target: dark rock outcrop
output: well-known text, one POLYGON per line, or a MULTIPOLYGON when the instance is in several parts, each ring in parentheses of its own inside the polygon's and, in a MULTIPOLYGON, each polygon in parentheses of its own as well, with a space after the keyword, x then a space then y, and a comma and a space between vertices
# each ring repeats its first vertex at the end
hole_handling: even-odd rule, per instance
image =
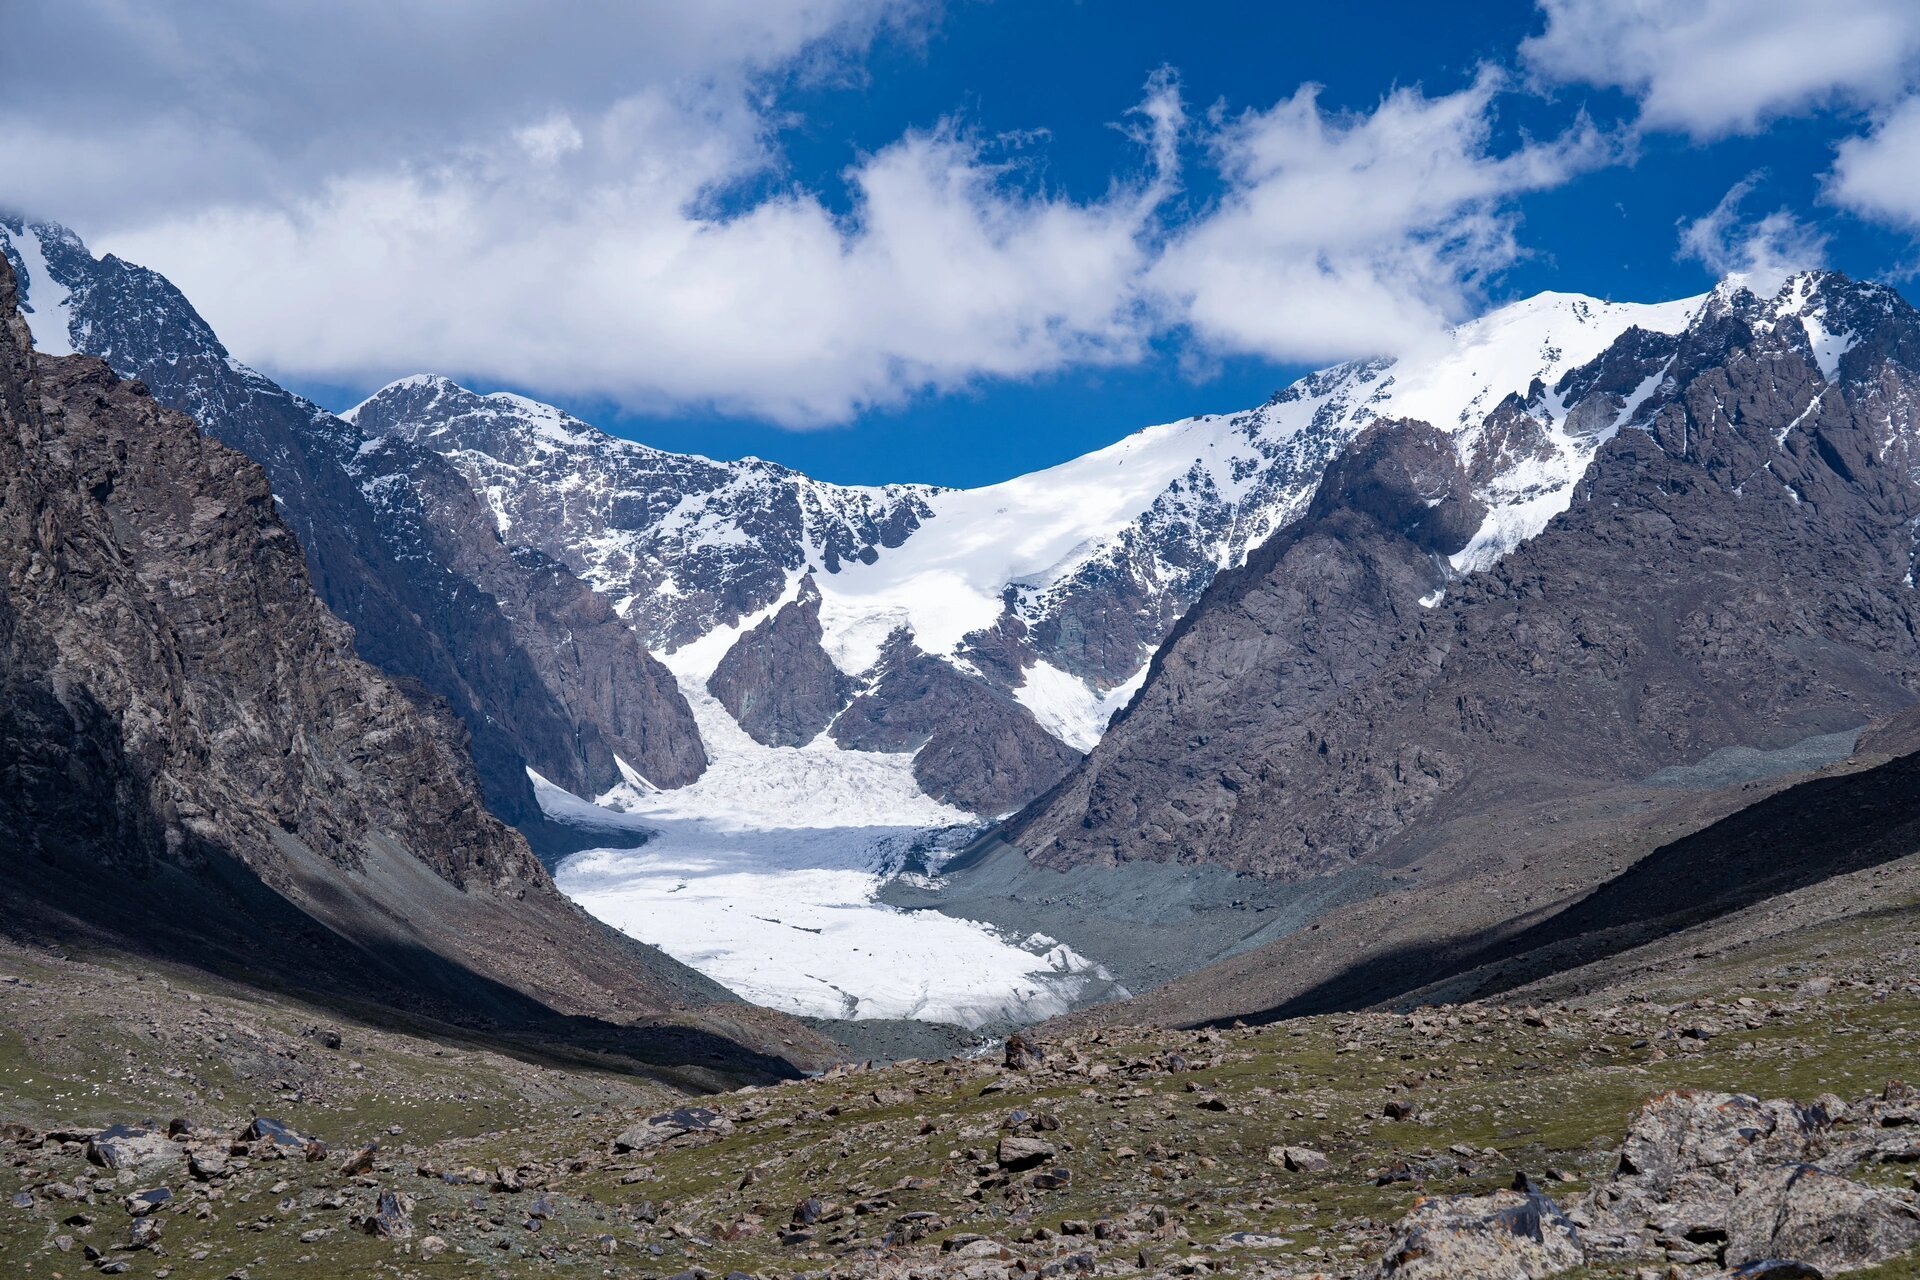
POLYGON ((1007 693, 961 674, 953 665, 920 652, 903 631, 890 637, 865 689, 832 724, 832 738, 846 748, 884 752, 915 752, 914 775, 928 795, 979 814, 1004 814, 1055 784, 1081 757, 1042 729, 1032 712, 1007 693))
POLYGON ((279 984, 477 1024, 558 1029, 573 1014, 575 1029, 654 1062, 707 1064, 764 1075, 785 1068, 744 1045, 780 1035, 815 1044, 797 1025, 753 1010, 668 1013, 669 1009, 730 1002, 718 986, 601 926, 559 895, 524 841, 482 806, 460 723, 353 655, 352 635, 311 592, 301 549, 260 469, 94 357, 35 357, 16 307, 12 272, 0 263, 0 650, 0 927, 27 937, 91 938, 279 984), (587 1019, 641 1023, 629 1030, 587 1019))
POLYGON ((839 670, 823 647, 819 592, 808 574, 795 598, 735 640, 708 680, 708 688, 748 734, 763 745, 798 747, 814 739, 851 700, 858 684, 839 670))

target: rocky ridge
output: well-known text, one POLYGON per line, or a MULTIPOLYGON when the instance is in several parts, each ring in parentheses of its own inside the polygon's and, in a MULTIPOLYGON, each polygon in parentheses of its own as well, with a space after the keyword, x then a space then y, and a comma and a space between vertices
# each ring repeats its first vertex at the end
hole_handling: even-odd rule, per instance
POLYGON ((959 748, 949 728, 906 703, 885 708, 901 751, 911 751, 928 792, 994 815, 1058 782, 1076 752, 1091 747, 1142 676, 1148 659, 1212 579, 1303 514, 1322 472, 1370 422, 1414 414, 1435 421, 1469 459, 1484 518, 1457 550, 1462 567, 1488 563, 1534 530, 1567 498, 1594 445, 1591 435, 1491 418, 1506 397, 1592 358, 1633 322, 1661 332, 1682 326, 1694 302, 1626 307, 1565 295, 1543 295, 1462 328, 1439 356, 1341 365, 1300 381, 1254 411, 1156 426, 1073 462, 981 490, 827 485, 756 459, 724 464, 614 439, 554 409, 511 394, 478 395, 443 378, 422 375, 391 384, 345 416, 370 439, 397 439, 444 455, 488 504, 504 539, 556 558, 607 595, 688 682, 722 682, 730 706, 805 703, 777 733, 761 721, 746 725, 762 743, 825 730, 850 681, 864 682, 869 710, 917 658, 944 664, 939 706, 964 709, 986 740, 959 748), (957 769, 991 768, 993 779, 969 787, 957 769), (778 639, 773 652, 748 658, 746 649, 778 639))
POLYGON ((435 704, 422 704, 353 653, 352 635, 311 592, 299 544, 279 515, 263 471, 94 357, 36 355, 16 304, 11 268, 0 267, 0 537, 7 574, 0 615, 0 855, 6 862, 0 921, 13 936, 87 939, 468 1024, 556 1029, 570 1015, 640 1060, 766 1075, 792 1069, 759 1048, 785 1036, 801 1055, 825 1048, 797 1025, 735 1004, 718 986, 603 927, 561 896, 522 838, 482 805, 460 725, 435 704))
POLYGON ((508 548, 493 531, 487 511, 437 455, 392 441, 370 450, 347 424, 234 360, 180 292, 158 274, 110 256, 98 259, 66 228, 0 216, 0 250, 21 278, 22 305, 41 349, 57 355, 75 351, 103 358, 123 376, 142 379, 158 402, 191 415, 211 435, 260 463, 273 485, 276 505, 298 538, 316 591, 353 629, 357 653, 391 674, 446 701, 468 726, 483 786, 494 810, 517 822, 537 824, 540 814, 525 772, 528 767, 576 791, 593 794, 621 781, 616 756, 666 786, 697 778, 706 761, 689 711, 675 684, 605 605, 559 563, 508 548))

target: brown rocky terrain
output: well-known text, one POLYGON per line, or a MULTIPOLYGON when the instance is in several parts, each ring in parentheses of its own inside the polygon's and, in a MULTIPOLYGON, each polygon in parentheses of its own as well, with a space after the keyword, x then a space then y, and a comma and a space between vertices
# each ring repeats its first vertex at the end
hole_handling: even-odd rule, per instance
POLYGON ((0 561, 7 573, 0 609, 0 925, 16 939, 94 940, 279 985, 477 1026, 594 1040, 639 1062, 706 1073, 706 1078, 779 1076, 832 1050, 797 1023, 740 1004, 713 983, 596 923, 559 894, 523 839, 482 805, 459 721, 407 693, 353 653, 353 636, 311 592, 299 544, 278 514, 263 471, 94 357, 36 357, 14 303, 12 272, 0 268, 0 561))

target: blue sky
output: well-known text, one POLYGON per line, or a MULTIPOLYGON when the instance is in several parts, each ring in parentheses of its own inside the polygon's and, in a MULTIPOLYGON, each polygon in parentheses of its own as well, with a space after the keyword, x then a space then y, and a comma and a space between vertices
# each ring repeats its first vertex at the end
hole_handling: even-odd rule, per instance
MULTIPOLYGON (((928 127, 954 113, 987 135, 1045 129, 1031 148, 1045 181, 1086 197, 1097 194, 1128 150, 1112 126, 1154 67, 1172 66, 1193 103, 1264 107, 1308 81, 1324 85, 1329 108, 1366 112, 1396 85, 1449 93, 1469 83, 1484 61, 1512 65, 1518 43, 1544 26, 1533 3, 1477 3, 1468 22, 1455 7, 1425 3, 1229 3, 1174 5, 1146 0, 1032 0, 951 7, 926 42, 884 41, 867 61, 868 83, 794 93, 790 101, 803 120, 783 139, 796 171, 828 191, 844 166, 912 126, 928 127)), ((1076 456, 1147 424, 1252 406, 1317 364, 1241 356, 1182 362, 1179 341, 1163 338, 1139 365, 979 384, 962 392, 921 396, 901 408, 865 413, 845 427, 799 433, 740 418, 631 416, 602 401, 567 405, 603 427, 669 449, 772 458, 825 478, 862 484, 907 478, 960 486, 986 483, 1076 456)), ((1517 201, 1527 253, 1493 283, 1488 304, 1545 290, 1580 292, 1626 300, 1659 300, 1703 291, 1717 276, 1699 260, 1679 257, 1679 225, 1708 213, 1733 185, 1758 172, 1753 209, 1794 208, 1831 234, 1827 264, 1871 278, 1902 270, 1912 257, 1912 239, 1817 203, 1835 141, 1859 130, 1857 111, 1780 121, 1762 133, 1700 142, 1667 132, 1641 139, 1635 158, 1517 201)), ((1504 130, 1543 133, 1562 129, 1583 110, 1615 128, 1632 122, 1635 100, 1620 91, 1580 86, 1544 99, 1517 92, 1500 103, 1504 130)), ((1188 200, 1199 204, 1216 193, 1198 186, 1188 200)))
POLYGON ((337 25, 212 3, 167 17, 81 0, 31 20, 0 68, 1 171, 21 175, 0 200, 73 225, 95 245, 162 269, 204 310, 236 353, 337 409, 391 377, 427 369, 553 401, 615 432, 671 449, 773 458, 834 481, 981 484, 1063 460, 1152 422, 1252 405, 1309 367, 1415 343, 1440 324, 1546 288, 1649 300, 1702 291, 1721 270, 1819 264, 1904 281, 1920 216, 1920 5, 1863 0, 1808 6, 1777 0, 1552 0, 1455 6, 948 0, 754 0, 584 8, 566 25, 529 21, 509 5, 476 5, 455 30, 433 3, 349 4, 337 25), (101 76, 83 97, 50 75, 83 46, 101 76))

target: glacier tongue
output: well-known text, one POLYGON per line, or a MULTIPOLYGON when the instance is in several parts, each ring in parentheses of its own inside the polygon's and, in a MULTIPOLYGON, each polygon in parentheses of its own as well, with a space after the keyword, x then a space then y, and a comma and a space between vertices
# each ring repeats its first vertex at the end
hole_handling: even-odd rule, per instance
POLYGON ((910 859, 934 863, 973 832, 971 816, 925 796, 913 780, 911 755, 847 751, 823 735, 801 748, 763 747, 744 733, 704 687, 704 654, 683 651, 672 657, 714 761, 700 781, 672 792, 627 785, 590 803, 534 778, 543 809, 555 820, 634 830, 635 846, 592 849, 568 857, 555 872, 558 885, 595 916, 689 964, 749 1000, 794 1014, 839 1018, 911 1018, 977 1027, 1052 1017, 1093 1000, 1124 994, 1098 964, 1043 936, 1013 937, 976 922, 892 908, 874 901, 878 889, 910 859))

